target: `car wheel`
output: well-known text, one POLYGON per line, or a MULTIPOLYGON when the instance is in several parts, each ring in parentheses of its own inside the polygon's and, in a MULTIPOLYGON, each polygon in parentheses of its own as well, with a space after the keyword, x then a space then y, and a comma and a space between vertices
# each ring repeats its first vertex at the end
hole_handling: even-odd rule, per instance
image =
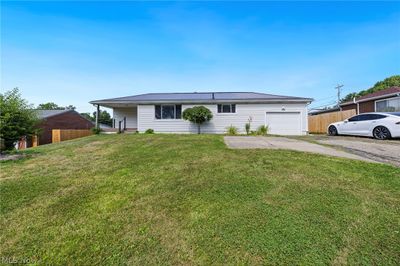
POLYGON ((332 125, 332 127, 331 125, 328 129, 328 133, 330 136, 334 136, 338 135, 338 132, 336 127, 332 125))
POLYGON ((390 132, 386 127, 382 126, 377 126, 379 127, 374 128, 373 133, 374 138, 382 140, 389 139, 391 138, 391 136, 390 132))

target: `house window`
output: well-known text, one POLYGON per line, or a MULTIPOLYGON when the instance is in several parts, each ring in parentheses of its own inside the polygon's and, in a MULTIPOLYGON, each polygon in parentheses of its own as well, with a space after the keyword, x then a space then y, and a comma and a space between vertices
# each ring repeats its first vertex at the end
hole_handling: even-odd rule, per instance
POLYGON ((392 98, 383 100, 376 101, 375 111, 378 112, 399 112, 400 110, 400 97, 394 97, 396 98, 392 98))
POLYGON ((180 105, 155 105, 155 119, 181 119, 182 106, 180 105))
POLYGON ((236 113, 236 105, 234 104, 218 104, 218 113, 236 113))

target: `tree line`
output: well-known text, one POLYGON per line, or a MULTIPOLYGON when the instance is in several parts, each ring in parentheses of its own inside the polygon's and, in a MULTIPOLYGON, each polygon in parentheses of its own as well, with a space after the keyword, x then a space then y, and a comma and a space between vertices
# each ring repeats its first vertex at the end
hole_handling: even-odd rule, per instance
POLYGON ((391 87, 395 86, 400 87, 400 75, 394 75, 376 83, 371 88, 357 92, 353 92, 348 94, 343 98, 342 97, 341 102, 345 102, 352 101, 354 97, 355 98, 356 98, 372 93, 391 87))

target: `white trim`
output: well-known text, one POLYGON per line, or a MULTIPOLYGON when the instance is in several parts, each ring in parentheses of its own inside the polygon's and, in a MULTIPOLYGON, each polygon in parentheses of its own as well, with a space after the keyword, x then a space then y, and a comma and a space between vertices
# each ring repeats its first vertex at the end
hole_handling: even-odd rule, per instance
MULTIPOLYGON (((379 112, 377 111, 376 110, 376 106, 377 102, 379 102, 395 99, 400 98, 400 94, 399 96, 396 97, 395 95, 395 97, 387 98, 379 100, 375 100, 374 103, 374 111, 377 112, 379 112)), ((380 112, 382 112, 382 111, 378 111, 380 112)))
POLYGON ((136 129, 137 127, 137 132, 139 132, 140 134, 139 129, 140 122, 139 117, 140 119, 139 111, 140 107, 139 109, 139 105, 135 108, 137 108, 137 113, 136 111, 137 119, 137 125, 136 129))

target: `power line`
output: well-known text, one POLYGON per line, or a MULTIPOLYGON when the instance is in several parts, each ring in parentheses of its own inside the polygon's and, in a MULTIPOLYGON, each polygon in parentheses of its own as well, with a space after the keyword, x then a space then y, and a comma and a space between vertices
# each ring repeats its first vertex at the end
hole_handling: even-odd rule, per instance
POLYGON ((330 99, 338 97, 335 95, 333 96, 332 96, 324 98, 314 100, 313 103, 319 102, 330 99))
POLYGON ((335 88, 337 91, 337 104, 339 107, 341 97, 340 96, 342 87, 345 85, 341 84, 340 85, 338 84, 335 88))
POLYGON ((322 105, 314 107, 310 107, 310 110, 315 109, 317 109, 330 106, 334 105, 336 102, 337 101, 333 101, 327 104, 322 105))

